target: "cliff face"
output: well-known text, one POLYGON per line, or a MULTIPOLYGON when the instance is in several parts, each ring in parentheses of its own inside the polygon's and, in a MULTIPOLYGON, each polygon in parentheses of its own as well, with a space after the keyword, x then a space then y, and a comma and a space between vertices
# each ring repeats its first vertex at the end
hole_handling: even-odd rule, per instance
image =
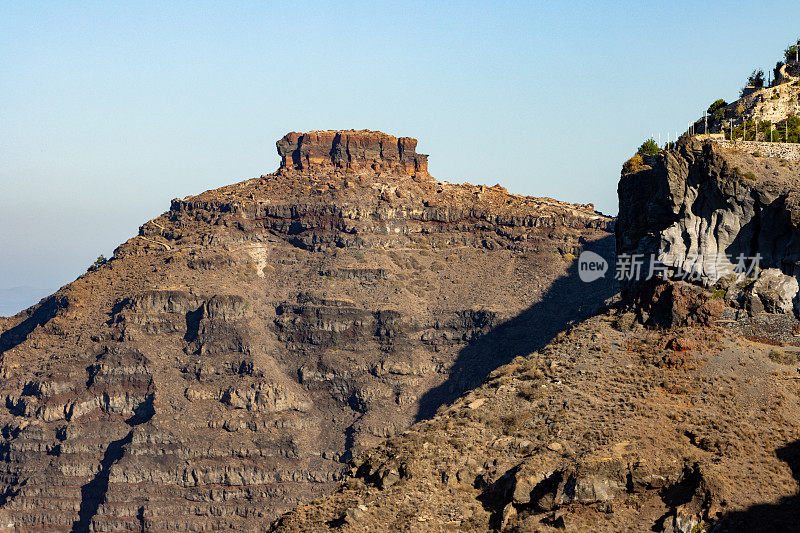
POLYGON ((416 141, 373 132, 314 132, 288 135, 277 143, 283 162, 279 172, 172 202, 169 212, 141 226, 139 235, 118 247, 112 260, 27 311, 0 323, 1 414, 0 525, 16 531, 262 530, 277 514, 335 487, 349 460, 367 447, 404 429, 480 382, 496 366, 541 347, 570 321, 587 315, 612 294, 612 283, 575 281, 573 259, 586 246, 607 255, 613 252, 612 220, 585 206, 509 194, 500 186, 450 185, 427 175, 424 156, 415 153, 416 141))
POLYGON ((348 131, 316 131, 305 133, 289 133, 276 143, 281 157, 281 169, 311 170, 315 168, 324 169, 331 168, 353 170, 396 171, 406 174, 427 175, 427 155, 415 154, 417 139, 405 137, 398 138, 379 132, 346 130, 348 131))
POLYGON ((800 190, 798 183, 800 164, 784 160, 756 157, 744 152, 722 148, 714 143, 691 140, 683 137, 674 149, 649 158, 646 167, 636 172, 623 175, 619 183, 620 212, 616 228, 618 254, 641 254, 644 258, 643 271, 648 272, 648 258, 655 257, 668 268, 671 277, 684 277, 682 273, 690 272, 690 281, 723 291, 726 299, 733 307, 753 314, 759 311, 790 312, 797 306, 797 278, 800 274, 800 190), (740 261, 744 257, 747 270, 758 253, 760 271, 741 272, 740 261))

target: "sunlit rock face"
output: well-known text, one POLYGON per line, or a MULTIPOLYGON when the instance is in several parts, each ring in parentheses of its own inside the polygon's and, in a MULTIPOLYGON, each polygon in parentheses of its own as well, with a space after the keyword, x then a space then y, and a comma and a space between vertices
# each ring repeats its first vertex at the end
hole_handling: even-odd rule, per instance
POLYGON ((752 314, 765 309, 772 312, 797 312, 797 279, 800 274, 800 197, 796 184, 800 173, 800 163, 775 158, 757 157, 742 151, 725 149, 713 142, 703 142, 683 137, 675 148, 648 159, 643 169, 622 176, 619 185, 620 210, 617 225, 617 254, 638 255, 645 258, 656 257, 674 274, 682 271, 691 273, 688 277, 691 282, 725 292, 725 298, 733 308, 752 314), (766 275, 769 279, 756 282, 759 275, 766 275), (751 268, 757 256, 758 269, 751 268))

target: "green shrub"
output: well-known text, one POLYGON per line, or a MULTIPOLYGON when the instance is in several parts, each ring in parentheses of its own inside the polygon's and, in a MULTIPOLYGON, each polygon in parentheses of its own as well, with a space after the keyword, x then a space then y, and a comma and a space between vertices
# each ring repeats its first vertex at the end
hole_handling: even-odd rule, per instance
POLYGON ((787 62, 794 60, 797 56, 796 52, 797 54, 798 45, 800 42, 798 40, 798 44, 792 44, 785 50, 784 55, 787 62))
POLYGON ((91 265, 87 268, 87 272, 92 272, 97 270, 109 261, 102 255, 100 255, 92 265, 91 265))
POLYGON ((742 178, 754 181, 756 180, 756 176, 752 171, 748 171, 743 173, 739 167, 735 166, 732 170, 734 175, 739 178, 742 178))
POLYGON ((787 134, 787 122, 786 120, 776 125, 775 132, 775 141, 795 143, 800 142, 800 118, 796 115, 789 115, 788 119, 788 137, 787 134))
POLYGON ((748 79, 748 86, 751 86, 759 88, 763 87, 765 79, 763 69, 755 69, 751 74, 748 79))
POLYGON ((720 109, 724 109, 729 104, 723 99, 718 99, 710 105, 707 111, 708 115, 713 115, 716 111, 720 109))
POLYGON ((777 80, 780 76, 780 71, 783 66, 784 66, 784 62, 779 60, 776 64, 775 68, 773 70, 773 80, 777 80))
POLYGON ((754 181, 757 179, 755 174, 751 171, 743 172, 738 166, 734 166, 732 170, 733 174, 738 178, 748 179, 754 181))
POLYGON ((659 148, 657 142, 651 138, 644 141, 637 151, 637 155, 655 155, 659 153, 659 148))
POLYGON ((711 119, 712 123, 719 124, 725 119, 726 115, 726 109, 728 104, 724 99, 719 99, 712 103, 709 107, 707 111, 708 114, 711 119))

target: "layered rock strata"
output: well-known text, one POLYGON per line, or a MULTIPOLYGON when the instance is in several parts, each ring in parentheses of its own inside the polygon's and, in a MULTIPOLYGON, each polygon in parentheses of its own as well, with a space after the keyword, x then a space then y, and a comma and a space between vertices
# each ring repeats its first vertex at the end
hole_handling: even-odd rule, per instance
POLYGON ((676 331, 644 329, 626 314, 613 310, 580 323, 535 354, 518 358, 493 372, 485 383, 437 412, 433 418, 417 424, 361 455, 352 465, 350 475, 335 493, 289 513, 275 522, 272 531, 472 531, 537 532, 580 531, 607 532, 632 531, 697 532, 792 531, 800 518, 796 489, 800 459, 800 410, 796 409, 800 389, 794 379, 799 350, 749 341, 721 328, 693 327, 676 331))
POLYGON ((314 132, 288 135, 277 144, 284 163, 278 172, 172 202, 169 211, 142 226, 138 235, 119 247, 111 260, 25 312, 3 320, 0 338, 1 405, 0 525, 16 531, 260 531, 280 513, 336 487, 349 461, 366 448, 403 430, 476 384, 500 364, 540 348, 569 322, 588 315, 614 291, 610 280, 585 284, 576 279, 575 258, 584 248, 613 254, 612 220, 586 206, 510 194, 500 186, 454 185, 432 179, 426 172, 425 157, 415 153, 416 141, 372 132, 314 132))
POLYGON ((427 174, 427 155, 415 153, 417 140, 409 137, 396 137, 379 132, 369 131, 342 130, 344 131, 316 131, 305 133, 289 133, 276 143, 281 157, 281 167, 285 169, 307 170, 316 167, 354 170, 393 171, 409 174, 427 174))

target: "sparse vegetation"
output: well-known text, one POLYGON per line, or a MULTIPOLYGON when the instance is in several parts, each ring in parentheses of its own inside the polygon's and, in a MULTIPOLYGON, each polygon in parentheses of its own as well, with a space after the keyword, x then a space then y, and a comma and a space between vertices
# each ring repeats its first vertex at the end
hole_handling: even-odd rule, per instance
POLYGON ((757 179, 756 175, 751 171, 743 172, 740 167, 734 166, 732 170, 733 173, 736 177, 754 181, 757 179))
POLYGON ((657 142, 651 138, 644 141, 637 151, 637 155, 657 155, 660 150, 657 142))
POLYGON ((92 272, 97 270, 109 261, 101 254, 92 265, 91 265, 87 268, 87 272, 92 272))
POLYGON ((623 174, 628 174, 637 172, 645 167, 642 156, 637 153, 623 164, 622 171, 623 174))
POLYGON ((797 363, 798 359, 796 355, 792 354, 780 349, 774 349, 769 352, 768 357, 771 360, 779 364, 790 365, 797 363))

